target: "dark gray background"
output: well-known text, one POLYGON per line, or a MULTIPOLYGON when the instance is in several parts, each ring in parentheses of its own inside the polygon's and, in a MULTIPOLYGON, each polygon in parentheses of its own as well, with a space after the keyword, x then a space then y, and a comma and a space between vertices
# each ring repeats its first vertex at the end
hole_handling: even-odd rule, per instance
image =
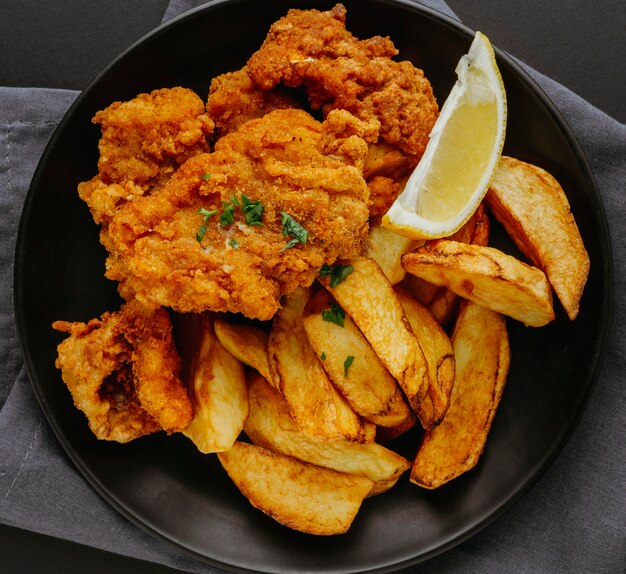
MULTIPOLYGON (((626 122, 626 3, 622 0, 566 0, 554 3, 550 0, 448 0, 448 4, 467 26, 483 31, 494 44, 571 89, 603 111, 622 122, 626 122)), ((169 0, 56 0, 52 2, 37 0, 0 0, 0 85, 82 89, 118 54, 160 23, 169 0)), ((177 571, 5 526, 0 525, 0 571, 12 574, 39 572, 50 574, 110 574, 171 574, 177 571)), ((471 551, 471 540, 464 545, 471 551)))

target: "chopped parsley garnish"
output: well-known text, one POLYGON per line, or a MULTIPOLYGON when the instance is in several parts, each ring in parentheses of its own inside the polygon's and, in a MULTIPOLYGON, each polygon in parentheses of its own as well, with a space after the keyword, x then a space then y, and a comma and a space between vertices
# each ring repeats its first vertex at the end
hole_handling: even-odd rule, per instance
POLYGON ((284 237, 291 235, 292 237, 286 245, 280 250, 281 252, 293 247, 299 243, 306 244, 308 237, 308 231, 298 222, 285 212, 281 211, 280 213, 282 217, 282 234, 284 237))
POLYGON ((232 199, 232 204, 236 206, 239 206, 240 204, 239 200, 237 199, 236 194, 233 194, 232 199))
POLYGON ((320 356, 320 359, 323 361, 327 360, 326 359, 326 353, 324 352, 322 352, 320 356))
POLYGON ((347 356, 345 361, 344 364, 344 377, 348 377, 348 370, 349 368, 352 364, 355 358, 354 356, 347 356))
POLYGON ((246 223, 250 226, 255 226, 264 225, 261 221, 264 210, 264 207, 259 200, 255 201, 250 200, 243 192, 241 196, 243 210, 245 215, 246 223))
POLYGON ((199 208, 198 213, 203 217, 204 225, 200 226, 196 235, 197 243, 201 243, 206 233, 207 229, 208 220, 214 215, 218 213, 218 210, 208 210, 204 208, 199 208))
POLYGON ((234 238, 229 242, 229 243, 231 247, 235 248, 233 249, 238 249, 239 245, 238 241, 234 238))
POLYGON ((331 302, 330 309, 322 311, 322 320, 336 324, 341 327, 344 327, 344 321, 346 314, 339 304, 335 302, 331 302))
POLYGON ((223 205, 223 211, 220 217, 220 224, 225 227, 233 223, 234 221, 234 215, 235 205, 232 203, 224 200, 223 205))
POLYGON ((354 270, 353 266, 349 265, 344 265, 338 264, 330 267, 328 264, 324 264, 319 272, 319 277, 323 278, 330 275, 329 286, 333 288, 346 279, 354 270))
POLYGON ((203 173, 201 177, 203 180, 208 181, 210 178, 211 180, 212 174, 210 173, 203 173))

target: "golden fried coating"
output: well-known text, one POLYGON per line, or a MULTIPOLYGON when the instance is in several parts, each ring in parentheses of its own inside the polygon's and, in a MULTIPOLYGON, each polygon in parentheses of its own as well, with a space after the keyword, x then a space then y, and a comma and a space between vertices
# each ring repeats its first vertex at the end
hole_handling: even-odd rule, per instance
POLYGON ((215 126, 206 113, 203 101, 191 90, 179 87, 168 89, 160 89, 147 94, 141 94, 128 102, 116 102, 94 115, 93 122, 101 126, 102 134, 99 144, 100 157, 98 163, 99 175, 79 185, 79 195, 89 206, 96 223, 106 222, 122 204, 129 200, 152 192, 161 187, 178 167, 191 156, 208 150, 207 137, 215 126))
POLYGON ((172 327, 167 310, 146 308, 135 300, 123 305, 119 312, 106 313, 99 319, 93 319, 87 323, 58 321, 52 327, 70 335, 59 344, 56 363, 77 407, 86 415, 90 428, 98 439, 126 442, 160 430, 170 433, 184 430, 193 417, 192 406, 180 378, 181 363, 172 338, 172 327))
POLYGON ((255 83, 264 90, 269 90, 280 84, 296 88, 303 87, 313 109, 322 109, 325 115, 332 109, 345 109, 364 120, 377 119, 380 123, 380 138, 389 144, 398 148, 415 162, 421 157, 438 114, 438 108, 431 86, 422 71, 407 61, 398 62, 390 59, 399 53, 390 39, 377 36, 364 40, 357 40, 345 27, 346 11, 344 5, 338 4, 326 13, 315 10, 290 10, 287 15, 272 25, 262 47, 247 61, 250 75, 255 83))
MULTIPOLYGON (((179 312, 223 311, 240 312, 251 318, 270 319, 278 308, 281 295, 293 292, 297 287, 310 285, 323 264, 361 253, 368 230, 368 190, 360 170, 367 152, 367 143, 346 128, 336 146, 328 133, 334 123, 320 124, 304 111, 289 109, 274 111, 219 140, 213 153, 196 156, 187 161, 158 193, 128 203, 121 208, 101 237, 110 254, 107 263, 107 277, 120 282, 120 292, 126 299, 135 297, 145 303, 168 306, 179 312), (290 219, 301 225, 309 233, 305 243, 298 240, 299 232, 290 219), (248 222, 250 203, 257 217, 248 222)), ((355 120, 352 132, 363 123, 355 120)))
POLYGON ((302 102, 295 92, 282 86, 278 86, 272 89, 264 91, 257 87, 250 77, 247 66, 238 71, 221 75, 212 80, 206 107, 210 117, 215 123, 215 136, 220 137, 236 130, 244 123, 252 119, 259 118, 276 109, 295 108, 302 108, 302 102))

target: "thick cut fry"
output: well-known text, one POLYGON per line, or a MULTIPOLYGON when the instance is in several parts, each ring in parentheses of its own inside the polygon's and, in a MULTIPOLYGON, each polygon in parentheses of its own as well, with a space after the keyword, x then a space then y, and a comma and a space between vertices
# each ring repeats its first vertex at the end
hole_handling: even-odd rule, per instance
POLYGON ((391 488, 410 466, 410 461, 375 442, 364 444, 341 440, 330 440, 309 435, 300 431, 281 395, 259 375, 254 374, 249 377, 250 415, 246 423, 244 430, 254 444, 320 466, 346 473, 366 477, 374 482, 369 495, 379 494, 391 488))
POLYGON ((334 439, 363 440, 363 429, 360 419, 329 379, 324 370, 317 355, 311 346, 304 328, 302 314, 309 295, 308 290, 300 289, 284 300, 283 306, 275 316, 268 343, 268 355, 272 378, 289 406, 291 412, 301 429, 308 433, 334 439))
POLYGON ((428 371, 425 357, 391 285, 376 262, 367 258, 354 258, 349 261, 354 270, 346 279, 332 288, 327 277, 321 280, 340 305, 354 321, 383 363, 398 382, 413 410, 417 410, 427 391, 428 385, 428 371))
POLYGON ((396 293, 424 353, 428 365, 429 375, 429 384, 428 391, 418 410, 418 416, 423 427, 428 430, 436 426, 440 423, 448 409, 455 376, 455 363, 452 346, 448 336, 428 309, 400 289, 396 289, 396 293))
POLYGON ((505 320, 501 315, 471 302, 463 302, 452 337, 452 342, 456 359, 456 376, 448 412, 439 426, 427 432, 416 456, 411 473, 411 481, 420 486, 431 489, 436 488, 474 467, 483 451, 488 434, 505 386, 510 360, 510 350, 505 320))
MULTIPOLYGON (((413 275, 409 274, 405 282, 406 286, 417 300, 428 307, 440 324, 445 326, 452 322, 458 306, 459 296, 445 287, 433 284, 413 275)), ((451 240, 486 246, 489 239, 490 224, 486 210, 482 202, 476 211, 467 223, 451 236, 448 238, 451 240)))
POLYGON ((403 256, 402 262, 407 271, 428 281, 448 288, 460 296, 520 321, 529 326, 543 326, 554 319, 551 290, 544 273, 494 248, 473 245, 447 240, 431 241, 423 247, 403 256))
POLYGON ((568 315, 572 320, 577 316, 580 302, 590 268, 590 261, 563 189, 552 175, 539 167, 508 157, 502 157, 493 179, 486 199, 493 214, 502 224, 517 247, 533 264, 544 271, 568 315))
POLYGON ((234 483, 252 505, 285 526, 305 533, 317 535, 332 535, 345 533, 352 523, 365 497, 371 489, 372 481, 364 477, 351 475, 320 467, 256 446, 237 441, 231 450, 218 454, 218 458, 234 483))
POLYGON ((376 261, 385 275, 392 284, 396 284, 404 279, 406 272, 401 264, 401 256, 423 243, 397 234, 379 224, 370 227, 366 251, 366 256, 376 261))
POLYGON ((345 315, 327 290, 321 289, 311 297, 305 309, 303 322, 311 346, 322 359, 322 365, 331 380, 344 396, 356 413, 380 426, 395 426, 414 418, 396 382, 350 317, 345 315))
POLYGON ((267 350, 269 334, 260 328, 247 324, 232 323, 221 319, 215 319, 214 326, 215 333, 222 346, 243 363, 255 369, 269 381, 272 382, 269 364, 267 350))
POLYGON ((194 409, 193 419, 183 432, 197 447, 203 453, 217 452, 229 449, 242 431, 244 423, 248 415, 248 394, 243 366, 235 357, 222 346, 215 336, 212 319, 208 314, 196 315, 181 315, 178 324, 180 347, 186 349, 184 377, 194 409))

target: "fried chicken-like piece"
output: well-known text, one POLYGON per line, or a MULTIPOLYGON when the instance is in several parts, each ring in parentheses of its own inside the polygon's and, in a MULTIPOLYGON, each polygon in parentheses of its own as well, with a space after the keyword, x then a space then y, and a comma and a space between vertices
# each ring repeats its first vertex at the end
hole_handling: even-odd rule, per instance
POLYGON ((422 71, 407 61, 398 62, 390 59, 399 53, 390 39, 378 36, 359 41, 345 28, 346 8, 338 3, 333 9, 323 12, 316 10, 290 10, 287 15, 272 25, 262 47, 247 61, 250 75, 255 83, 264 90, 269 90, 281 83, 290 87, 303 87, 313 109, 322 109, 325 115, 332 109, 345 109, 365 121, 375 118, 380 122, 380 138, 385 142, 400 149, 415 164, 423 153, 431 130, 438 115, 438 108, 431 86, 422 71))
POLYGON ((276 109, 297 108, 302 108, 302 101, 293 90, 280 86, 264 91, 257 87, 250 77, 247 66, 235 72, 226 73, 217 77, 212 80, 207 101, 207 111, 210 117, 215 123, 215 139, 237 130, 240 126, 249 120, 259 118, 276 109))
POLYGON ((251 318, 270 319, 278 309, 281 295, 293 292, 297 287, 311 285, 323 263, 332 264, 336 259, 355 256, 362 251, 368 228, 368 190, 360 172, 368 146, 356 132, 368 129, 355 118, 351 129, 346 121, 319 123, 303 110, 276 110, 247 123, 239 130, 219 139, 213 153, 194 156, 183 165, 160 192, 124 205, 100 238, 110 254, 107 263, 107 277, 120 282, 120 293, 126 298, 135 297, 148 304, 168 306, 179 312, 225 311, 240 312, 251 318), (244 206, 258 202, 253 209, 263 214, 249 224, 244 206), (331 128, 338 124, 345 128, 339 141, 333 138, 331 128), (301 225, 309 234, 304 244, 302 235, 290 219, 301 225))
POLYGON ((78 409, 86 415, 90 428, 98 439, 125 442, 161 430, 171 433, 183 430, 193 418, 193 408, 180 378, 181 362, 172 338, 172 327, 168 313, 163 309, 149 309, 135 300, 123 305, 119 312, 106 313, 99 319, 93 319, 87 323, 58 321, 52 327, 70 335, 59 344, 56 363, 78 409))
POLYGON ((89 206, 96 223, 106 222, 122 204, 136 197, 148 194, 161 187, 178 167, 191 156, 208 151, 207 136, 213 132, 214 124, 206 113, 203 101, 191 90, 179 87, 141 94, 128 102, 116 102, 94 115, 93 122, 101 126, 102 134, 99 144, 98 176, 89 181, 78 184, 79 195, 89 206))

